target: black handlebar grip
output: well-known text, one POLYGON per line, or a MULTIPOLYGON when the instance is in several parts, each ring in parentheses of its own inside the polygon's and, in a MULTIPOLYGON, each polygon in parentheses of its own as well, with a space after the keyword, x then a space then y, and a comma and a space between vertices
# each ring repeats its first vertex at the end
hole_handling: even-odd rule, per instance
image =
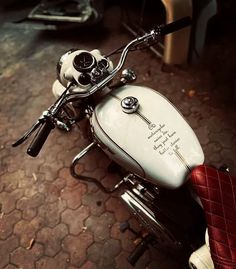
POLYGON ((47 119, 42 125, 37 133, 34 138, 27 150, 27 154, 33 157, 36 157, 39 153, 47 138, 51 131, 54 127, 54 125, 51 121, 47 119))
POLYGON ((191 17, 184 17, 180 19, 171 23, 164 25, 162 29, 161 28, 161 33, 162 35, 166 35, 168 34, 179 30, 190 25, 191 25, 192 19, 191 21, 191 17))

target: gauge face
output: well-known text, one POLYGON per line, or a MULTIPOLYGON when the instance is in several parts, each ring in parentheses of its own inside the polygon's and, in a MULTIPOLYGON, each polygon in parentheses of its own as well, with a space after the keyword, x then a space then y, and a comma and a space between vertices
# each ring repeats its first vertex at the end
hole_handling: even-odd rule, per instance
POLYGON ((91 79, 90 75, 86 73, 82 73, 82 75, 81 73, 78 79, 78 80, 80 84, 85 86, 86 85, 90 84, 91 83, 91 79))
POLYGON ((105 59, 103 59, 98 62, 98 66, 101 68, 104 68, 108 69, 109 67, 109 62, 105 59))
POLYGON ((73 65, 76 70, 80 72, 86 72, 92 70, 96 63, 96 59, 95 58, 91 53, 87 52, 83 52, 78 55, 76 55, 73 61, 73 65))

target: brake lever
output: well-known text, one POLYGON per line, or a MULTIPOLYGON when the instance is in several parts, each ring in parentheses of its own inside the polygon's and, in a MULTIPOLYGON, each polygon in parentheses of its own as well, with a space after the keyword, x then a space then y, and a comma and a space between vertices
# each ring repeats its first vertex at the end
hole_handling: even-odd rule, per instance
POLYGON ((48 111, 44 111, 37 121, 32 125, 30 129, 25 132, 22 137, 12 144, 12 147, 16 147, 18 146, 28 139, 32 134, 33 133, 44 123, 46 119, 45 116, 48 115, 48 111))

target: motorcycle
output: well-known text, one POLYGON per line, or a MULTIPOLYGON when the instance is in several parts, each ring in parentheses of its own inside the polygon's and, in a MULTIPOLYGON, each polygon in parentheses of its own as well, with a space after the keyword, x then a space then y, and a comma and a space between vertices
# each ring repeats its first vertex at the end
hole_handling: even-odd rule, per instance
MULTIPOLYGON (((102 190, 107 193, 112 193, 122 188, 121 198, 147 232, 128 259, 133 266, 150 244, 159 247, 176 257, 181 257, 181 262, 192 269, 219 268, 235 268, 235 250, 236 204, 234 196, 236 181, 236 177, 231 177, 225 168, 220 171, 204 165, 204 154, 196 135, 178 110, 163 96, 155 90, 146 87, 127 84, 135 80, 136 76, 132 70, 126 68, 122 73, 120 81, 112 84, 114 79, 123 66, 129 51, 135 50, 150 46, 153 42, 157 42, 161 37, 190 25, 192 21, 188 16, 170 24, 158 26, 142 36, 136 38, 126 45, 110 54, 105 56, 97 49, 90 51, 75 49, 69 51, 60 58, 57 67, 57 79, 53 85, 53 93, 57 98, 56 102, 45 111, 31 128, 17 141, 13 144, 14 148, 22 143, 38 130, 26 152, 31 156, 36 158, 52 129, 59 128, 69 132, 74 125, 79 125, 83 134, 92 141, 88 146, 75 156, 70 169, 71 175, 76 179, 96 184, 102 190), (121 180, 110 189, 105 186, 97 179, 82 175, 77 172, 76 168, 79 161, 95 147, 99 147, 112 161, 109 169, 118 172, 121 176, 121 180), (110 59, 111 54, 121 52, 118 63, 115 67, 110 59), (222 198, 225 190, 227 190, 227 199, 222 198)), ((121 230, 129 229, 128 223, 121 224, 121 230)))

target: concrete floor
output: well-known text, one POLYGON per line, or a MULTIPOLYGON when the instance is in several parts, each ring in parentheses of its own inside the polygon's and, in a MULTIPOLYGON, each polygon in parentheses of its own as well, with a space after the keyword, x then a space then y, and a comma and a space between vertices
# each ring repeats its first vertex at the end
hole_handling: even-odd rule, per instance
MULTIPOLYGON (((16 140, 54 100, 50 90, 55 77, 55 67, 60 55, 71 48, 91 49, 98 48, 105 54, 130 40, 131 36, 120 27, 119 9, 112 7, 106 14, 104 22, 105 28, 88 31, 75 31, 56 33, 9 27, 3 27, 3 20, 0 29, 0 95, 0 177, 0 268, 9 269, 17 268, 28 269, 81 268, 85 269, 132 268, 125 259, 135 246, 134 237, 130 232, 120 233, 119 224, 127 219, 137 226, 136 222, 115 195, 104 194, 94 186, 75 181, 70 175, 68 169, 72 158, 89 142, 80 135, 78 129, 66 134, 57 130, 53 131, 38 158, 33 159, 25 154, 27 146, 23 145, 17 148, 11 148, 12 142, 16 140)), ((205 52, 198 64, 182 68, 174 68, 172 73, 161 72, 161 61, 155 58, 150 52, 142 51, 131 53, 126 66, 134 69, 138 76, 137 84, 142 84, 154 88, 167 97, 176 105, 186 118, 196 133, 204 150, 207 164, 218 166, 227 163, 233 174, 236 174, 236 112, 234 95, 235 85, 235 34, 228 27, 226 31, 220 31, 207 39, 205 52)), ((106 167, 109 162, 101 152, 96 151, 80 164, 81 170, 102 180, 111 182, 115 176, 107 173, 106 167)), ((134 268, 146 268, 175 269, 180 268, 177 262, 160 253, 153 255, 147 251, 134 268)), ((4 13, 2 18, 7 18, 8 14, 4 13)))

